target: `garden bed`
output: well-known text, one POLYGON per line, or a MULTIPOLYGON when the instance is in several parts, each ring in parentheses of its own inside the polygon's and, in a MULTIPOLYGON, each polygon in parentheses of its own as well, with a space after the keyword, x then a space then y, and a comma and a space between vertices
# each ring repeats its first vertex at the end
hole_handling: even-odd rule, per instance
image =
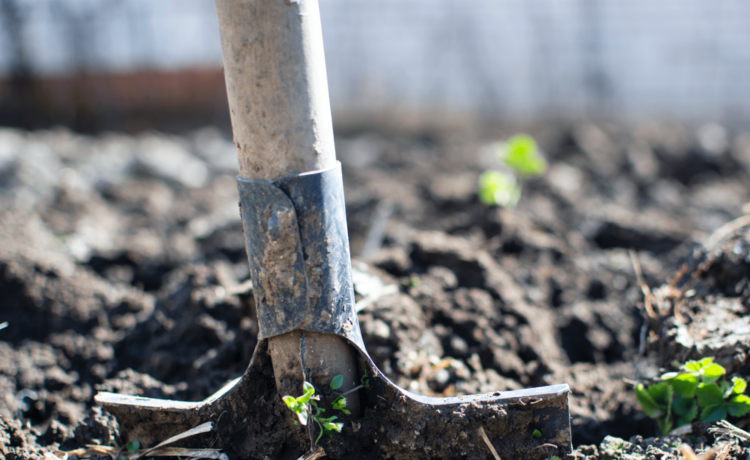
MULTIPOLYGON (((573 440, 579 457, 608 458, 620 452, 635 458, 675 458, 676 447, 686 439, 699 451, 718 442, 705 424, 697 423, 681 439, 649 440, 658 434, 656 424, 640 410, 632 389, 634 381, 648 381, 685 360, 712 356, 733 375, 749 377, 750 235, 741 229, 704 247, 716 230, 741 215, 750 198, 750 138, 724 135, 715 126, 695 132, 675 125, 645 125, 633 128, 584 124, 532 129, 550 164, 546 174, 526 181, 516 209, 489 207, 478 200, 475 186, 482 170, 499 167, 491 145, 494 136, 458 130, 399 133, 351 132, 336 141, 343 166, 360 322, 368 351, 382 371, 403 388, 431 396, 449 396, 569 383, 573 440), (636 265, 651 296, 646 308, 636 265)), ((49 449, 70 450, 91 443, 109 444, 118 431, 112 418, 92 406, 96 390, 196 401, 204 399, 246 369, 256 344, 257 326, 238 210, 233 146, 216 130, 206 129, 178 137, 157 134, 78 136, 61 130, 34 133, 0 130, 0 322, 9 322, 0 332, 0 450, 7 459, 40 456, 49 449)), ((726 451, 738 456, 745 446, 735 441, 726 451)), ((739 428, 747 428, 750 419, 731 419, 739 428)))

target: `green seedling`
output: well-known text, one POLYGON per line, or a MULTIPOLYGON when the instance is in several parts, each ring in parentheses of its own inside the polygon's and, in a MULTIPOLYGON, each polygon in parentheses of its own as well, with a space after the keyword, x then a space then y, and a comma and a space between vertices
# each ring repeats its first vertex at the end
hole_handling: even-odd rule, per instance
POLYGON ((339 410, 348 415, 350 414, 350 411, 346 409, 347 399, 342 395, 336 398, 332 403, 332 409, 337 410, 339 410))
POLYGON ((128 441, 126 444, 126 450, 132 454, 136 454, 140 448, 140 442, 137 440, 132 440, 134 441, 128 441))
POLYGON ((744 395, 747 385, 746 380, 739 377, 733 377, 731 382, 723 381, 717 383, 703 384, 699 385, 696 391, 699 406, 702 408, 700 415, 700 419, 705 422, 710 422, 724 419, 729 415, 736 417, 740 417, 746 415, 750 410, 750 397, 744 395))
POLYGON ((745 416, 750 410, 750 397, 743 395, 748 386, 746 380, 736 376, 729 380, 724 379, 725 369, 709 357, 696 361, 688 361, 680 367, 681 371, 664 373, 658 382, 646 388, 642 383, 636 386, 636 397, 647 415, 657 421, 662 434, 667 434, 673 428, 689 424, 697 418, 705 422, 709 422, 724 419, 729 415, 736 417, 745 416))
POLYGON ((517 135, 510 138, 507 143, 497 144, 497 156, 513 173, 490 170, 484 172, 479 179, 478 195, 482 202, 488 205, 497 205, 507 207, 514 207, 520 198, 521 190, 516 175, 522 178, 541 174, 546 171, 547 163, 539 153, 536 143, 529 135, 517 135))
MULTIPOLYGON (((350 414, 350 411, 346 409, 347 400, 343 395, 339 395, 332 403, 332 409, 339 410, 348 415, 350 414)), ((343 382, 343 375, 336 375, 329 385, 332 390, 338 390, 342 386, 343 382)))
POLYGON ((534 429, 532 433, 532 437, 537 438, 537 439, 541 437, 542 433, 538 429, 534 429))
POLYGON ((663 374, 660 378, 664 381, 668 381, 674 388, 676 393, 681 396, 690 397, 694 396, 697 389, 700 384, 708 384, 716 381, 725 373, 725 369, 721 366, 713 362, 712 358, 708 357, 697 361, 689 361, 679 367, 684 372, 671 372, 663 374))
POLYGON ((343 384, 343 375, 336 375, 332 380, 329 385, 332 390, 338 390, 343 384))
MULTIPOLYGON (((308 382, 304 382, 302 396, 296 398, 288 395, 282 398, 289 409, 297 416, 298 420, 295 424, 307 425, 312 409, 316 412, 311 416, 319 429, 319 433, 315 441, 316 446, 323 434, 330 436, 335 432, 340 433, 343 428, 343 423, 336 422, 338 416, 323 417, 326 410, 319 406, 320 396, 315 394, 315 388, 308 382)), ((343 395, 339 395, 332 401, 332 409, 340 411, 347 415, 351 412, 346 409, 347 400, 343 395)), ((343 375, 336 375, 329 384, 330 390, 338 390, 343 384, 343 375)))
POLYGON ((315 394, 315 390, 311 383, 304 382, 303 387, 303 395, 297 398, 287 395, 282 398, 289 409, 297 416, 299 424, 307 426, 310 409, 310 401, 318 398, 315 394))
POLYGON ((521 175, 528 176, 538 175, 545 172, 547 165, 545 160, 539 153, 535 140, 531 137, 527 135, 515 135, 509 139, 507 143, 498 145, 498 155, 508 166, 521 175))
POLYGON ((646 388, 643 384, 638 384, 636 388, 636 397, 646 414, 651 418, 656 420, 662 434, 667 435, 671 429, 674 419, 672 413, 672 404, 674 389, 666 382, 659 382, 646 388))
POLYGON ((520 198, 521 191, 513 175, 498 171, 490 170, 484 172, 479 179, 479 185, 478 194, 481 201, 488 206, 497 205, 505 207, 514 207, 520 198))

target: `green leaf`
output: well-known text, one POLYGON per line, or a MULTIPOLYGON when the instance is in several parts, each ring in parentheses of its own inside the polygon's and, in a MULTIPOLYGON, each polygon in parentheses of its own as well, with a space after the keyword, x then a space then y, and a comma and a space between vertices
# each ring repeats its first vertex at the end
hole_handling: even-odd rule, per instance
POLYGON ((716 384, 710 383, 703 383, 696 389, 696 393, 700 407, 707 407, 715 405, 722 405, 724 400, 722 392, 716 384))
POLYGON ((282 398, 285 403, 290 410, 294 412, 298 411, 297 399, 291 396, 287 395, 282 398))
POLYGON ((536 438, 540 438, 542 435, 540 431, 541 430, 535 429, 532 433, 532 437, 536 438))
POLYGON ((732 393, 740 395, 744 393, 746 391, 747 387, 747 381, 744 379, 740 377, 733 377, 732 380, 733 385, 732 389, 732 393))
POLYGON ((694 396, 699 383, 699 379, 695 374, 683 373, 668 381, 673 387, 676 394, 683 396, 690 397, 694 396))
POLYGON ((694 398, 690 397, 685 397, 678 395, 674 397, 672 404, 672 409, 675 414, 681 417, 685 417, 690 420, 694 419, 697 415, 698 407, 694 398))
POLYGON ((303 395, 296 399, 300 403, 307 403, 309 402, 311 398, 313 398, 315 391, 314 387, 309 383, 308 382, 304 382, 303 387, 303 395))
POLYGON ((349 410, 345 409, 341 409, 342 412, 347 415, 349 415, 352 413, 349 410))
POLYGON ((661 380, 668 380, 672 379, 676 377, 681 373, 678 372, 669 372, 662 374, 660 377, 661 380))
POLYGON ((343 375, 336 375, 332 380, 330 383, 330 387, 332 390, 336 390, 340 388, 343 384, 343 379, 344 381, 343 375))
POLYGON ((520 198, 521 192, 517 184, 514 176, 497 171, 490 170, 484 172, 479 179, 478 195, 481 201, 485 204, 490 206, 495 205, 511 207, 515 206, 520 198))
POLYGON ((332 408, 336 410, 344 410, 347 404, 347 399, 343 396, 338 396, 332 403, 332 408))
POLYGON ((517 135, 510 138, 500 154, 501 157, 509 167, 524 175, 537 175, 543 173, 546 169, 546 161, 538 153, 537 145, 533 138, 527 135, 517 135))
POLYGON ((136 454, 138 451, 140 447, 140 442, 137 440, 132 440, 134 441, 129 441, 126 443, 126 447, 128 451, 132 454, 136 454))
POLYGON ((715 381, 719 378, 725 373, 725 369, 721 366, 715 363, 711 363, 702 369, 703 376, 702 381, 705 383, 710 383, 715 381))
POLYGON ((639 384, 636 386, 635 393, 636 397, 647 416, 653 419, 655 419, 665 414, 664 412, 648 393, 643 384, 639 384))
POLYGON ((746 415, 750 410, 750 397, 743 395, 736 395, 730 399, 730 401, 726 404, 726 408, 730 415, 734 417, 740 417, 746 415))
POLYGON ((710 365, 713 361, 713 358, 711 357, 707 357, 703 358, 697 362, 701 369, 704 368, 705 368, 710 365))
POLYGON ((673 394, 674 390, 672 386, 667 382, 659 382, 650 386, 647 390, 649 395, 658 405, 664 409, 668 407, 672 399, 673 394))
POLYGON ((306 426, 308 422, 308 412, 306 406, 304 410, 297 412, 296 413, 296 414, 300 424, 306 426))
POLYGON ((340 433, 343 427, 343 423, 326 422, 325 424, 324 422, 324 428, 326 428, 326 430, 335 431, 340 433))
POLYGON ((725 407, 721 404, 716 404, 705 407, 703 410, 700 417, 703 422, 710 422, 725 419, 727 415, 727 411, 725 407))
POLYGON ((699 372, 703 367, 703 366, 700 361, 695 361, 691 360, 684 363, 684 364, 680 367, 686 371, 691 372, 699 372))

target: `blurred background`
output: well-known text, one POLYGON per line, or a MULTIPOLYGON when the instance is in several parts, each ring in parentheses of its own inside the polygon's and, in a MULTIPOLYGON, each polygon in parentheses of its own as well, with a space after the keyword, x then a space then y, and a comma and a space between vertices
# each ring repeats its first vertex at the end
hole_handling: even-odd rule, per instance
MULTIPOLYGON (((320 0, 331 101, 336 121, 363 122, 402 114, 413 120, 428 117, 474 117, 511 122, 601 117, 616 120, 664 119, 693 122, 713 121, 740 126, 750 116, 750 39, 750 4, 739 0, 539 0, 532 2, 521 0, 320 0)), ((64 125, 85 133, 106 130, 138 131, 147 128, 178 130, 211 124, 227 129, 229 125, 223 82, 217 24, 212 0, 2 0, 0 13, 0 124, 28 128, 64 125)))

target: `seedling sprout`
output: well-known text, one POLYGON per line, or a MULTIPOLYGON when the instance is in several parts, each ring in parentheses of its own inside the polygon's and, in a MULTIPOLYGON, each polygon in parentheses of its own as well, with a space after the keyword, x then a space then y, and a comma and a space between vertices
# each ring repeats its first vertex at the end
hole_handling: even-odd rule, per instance
POLYGON ((510 138, 507 143, 499 143, 496 147, 496 152, 498 157, 510 171, 487 170, 479 178, 478 194, 481 201, 488 205, 497 205, 505 207, 515 207, 521 195, 521 189, 516 176, 523 178, 543 174, 546 170, 547 164, 545 160, 539 153, 536 143, 533 138, 527 135, 517 135, 510 138))
POLYGON ((681 371, 665 373, 660 377, 660 381, 648 386, 639 383, 635 388, 636 397, 647 415, 656 420, 662 434, 667 435, 675 425, 677 427, 689 424, 696 419, 706 422, 711 422, 724 419, 728 416, 741 417, 750 412, 750 397, 744 394, 747 388, 747 381, 736 375, 729 380, 724 378, 726 370, 720 365, 713 362, 713 358, 708 357, 697 361, 689 361, 680 366, 681 371))
MULTIPOLYGON (((343 423, 336 422, 338 416, 322 417, 326 410, 319 406, 320 396, 315 394, 315 389, 313 385, 308 382, 304 382, 303 387, 303 394, 297 398, 287 395, 282 398, 287 406, 297 417, 296 423, 307 426, 310 413, 314 408, 315 412, 312 416, 313 420, 319 428, 319 433, 315 441, 316 446, 323 434, 332 436, 335 431, 340 433, 343 428, 343 423)), ((347 400, 343 395, 339 395, 332 402, 332 409, 340 411, 345 414, 349 415, 350 411, 346 408, 347 400)), ((343 375, 336 375, 329 384, 330 390, 338 390, 343 384, 343 375)))

